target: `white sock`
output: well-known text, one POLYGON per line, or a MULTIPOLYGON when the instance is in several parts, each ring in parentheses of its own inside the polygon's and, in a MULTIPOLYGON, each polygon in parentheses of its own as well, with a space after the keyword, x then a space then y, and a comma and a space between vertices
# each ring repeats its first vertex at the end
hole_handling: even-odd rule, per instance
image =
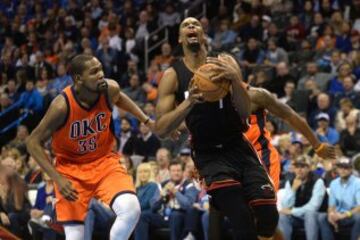
POLYGON ((115 221, 111 229, 110 234, 110 240, 127 240, 130 236, 136 225, 139 219, 141 211, 139 202, 137 196, 133 194, 129 193, 125 193, 120 195, 113 201, 112 208, 117 216, 115 221))
POLYGON ((83 240, 84 238, 84 225, 82 224, 72 224, 70 225, 64 225, 64 230, 66 238, 66 240, 83 240))

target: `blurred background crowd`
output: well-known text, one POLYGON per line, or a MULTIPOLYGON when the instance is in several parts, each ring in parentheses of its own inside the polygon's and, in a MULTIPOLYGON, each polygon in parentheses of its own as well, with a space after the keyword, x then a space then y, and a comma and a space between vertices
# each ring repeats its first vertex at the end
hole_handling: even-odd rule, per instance
MULTIPOLYGON (((342 237, 335 224, 326 225, 327 215, 318 223, 319 229, 309 229, 309 221, 305 220, 304 211, 286 211, 304 206, 316 197, 317 203, 309 209, 326 214, 328 203, 343 214, 360 205, 360 183, 358 177, 360 164, 360 0, 229 0, 223 1, 155 0, 4 0, 0 2, 0 161, 3 167, 0 184, 0 230, 10 232, 24 239, 62 239, 62 227, 56 223, 56 213, 53 208, 54 201, 53 184, 27 152, 24 141, 41 119, 53 98, 73 82, 67 71, 70 58, 79 53, 93 54, 103 63, 105 77, 116 80, 124 92, 136 102, 150 117, 155 117, 157 90, 162 74, 182 52, 177 43, 179 25, 183 18, 190 15, 198 17, 205 31, 209 50, 231 52, 240 62, 244 76, 252 85, 266 88, 306 119, 320 140, 335 145, 337 150, 337 160, 319 159, 306 139, 277 118, 269 115, 266 127, 271 133, 273 143, 278 149, 281 155, 283 197, 279 196, 280 227, 286 236, 303 237, 318 231, 325 240, 330 230, 342 237), (339 179, 351 181, 351 192, 337 187, 339 179), (314 180, 301 182, 308 191, 301 191, 301 184, 294 183, 294 177, 308 179, 314 180), (313 188, 322 194, 313 197, 313 188), (289 189, 296 193, 290 200, 289 189), (297 218, 303 219, 300 224, 295 224, 297 218), (323 189, 316 183, 320 179, 323 189)), ((134 177, 143 213, 135 232, 135 239, 161 238, 182 239, 208 239, 208 198, 202 187, 191 179, 194 168, 186 134, 182 134, 178 141, 159 139, 145 124, 139 124, 135 118, 115 108, 113 116, 117 141, 114 151, 121 152, 121 162, 134 177), (165 228, 164 232, 154 230, 165 228)), ((85 222, 86 240, 98 235, 102 240, 114 217, 108 207, 94 199, 90 204, 88 217, 85 222)), ((347 219, 339 217, 335 222, 346 220, 344 236, 349 237, 352 230, 360 228, 359 216, 355 214, 347 219)), ((49 156, 54 157, 49 143, 45 143, 49 156)))

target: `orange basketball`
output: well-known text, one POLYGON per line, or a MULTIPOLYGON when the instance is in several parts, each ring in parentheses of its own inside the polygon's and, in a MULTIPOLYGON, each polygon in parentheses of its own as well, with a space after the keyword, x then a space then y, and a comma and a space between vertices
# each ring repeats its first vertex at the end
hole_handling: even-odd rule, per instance
POLYGON ((226 96, 230 88, 230 81, 226 79, 213 82, 209 79, 217 74, 218 74, 214 69, 215 65, 213 64, 208 64, 210 63, 202 65, 200 68, 198 68, 194 75, 192 84, 195 84, 203 94, 204 96, 204 100, 210 102, 218 101, 219 100, 226 96))

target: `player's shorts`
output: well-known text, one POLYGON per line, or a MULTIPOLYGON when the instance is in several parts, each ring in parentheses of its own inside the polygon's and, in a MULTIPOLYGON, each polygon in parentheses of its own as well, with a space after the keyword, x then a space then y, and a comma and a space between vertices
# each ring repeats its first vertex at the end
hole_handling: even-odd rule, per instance
POLYGON ((272 146, 265 150, 263 150, 257 151, 257 152, 270 177, 273 182, 274 187, 276 191, 278 191, 280 184, 280 177, 281 169, 280 156, 276 148, 272 146))
POLYGON ((56 170, 62 175, 71 181, 72 184, 78 193, 78 199, 75 201, 69 201, 62 196, 55 183, 56 207, 57 220, 62 223, 83 223, 87 213, 89 203, 92 198, 96 198, 111 206, 114 199, 119 195, 123 193, 135 193, 135 189, 133 183, 133 179, 119 163, 119 155, 112 153, 97 160, 87 163, 76 163, 57 159, 56 166, 56 170))
POLYGON ((216 189, 235 185, 239 185, 243 188, 244 196, 247 201, 250 205, 256 205, 267 204, 276 205, 276 194, 274 190, 273 184, 268 174, 250 143, 245 140, 236 141, 232 141, 227 144, 222 145, 221 148, 212 148, 197 150, 193 150, 193 158, 200 175, 205 181, 209 194, 216 189))

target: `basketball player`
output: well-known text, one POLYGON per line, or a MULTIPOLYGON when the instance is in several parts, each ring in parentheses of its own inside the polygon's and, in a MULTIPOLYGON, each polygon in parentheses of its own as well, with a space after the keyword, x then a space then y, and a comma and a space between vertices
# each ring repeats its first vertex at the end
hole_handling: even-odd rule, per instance
MULTIPOLYGON (((321 143, 309 126, 292 108, 276 99, 267 89, 252 87, 249 84, 248 91, 251 101, 251 114, 249 119, 250 127, 246 132, 246 136, 255 148, 269 173, 273 181, 276 191, 279 187, 280 179, 280 157, 278 151, 271 143, 271 137, 269 132, 265 127, 267 111, 275 116, 285 121, 296 130, 306 137, 319 157, 326 159, 335 159, 335 148, 327 143, 321 143)), ((228 65, 229 64, 241 71, 237 62, 230 54, 220 54, 222 63, 218 59, 212 58, 208 58, 207 62, 215 64, 221 69, 222 64, 228 65)), ((218 75, 212 79, 214 81, 221 80, 222 75, 218 75)))
MULTIPOLYGON (((248 86, 248 91, 251 101, 251 114, 249 118, 250 127, 246 132, 247 137, 256 150, 267 170, 273 182, 275 189, 278 190, 280 181, 280 156, 276 148, 271 143, 271 139, 270 134, 265 127, 266 117, 267 112, 269 112, 290 124, 295 129, 306 137, 319 156, 325 159, 335 159, 335 149, 333 146, 320 142, 307 123, 289 106, 279 101, 269 92, 262 88, 257 88, 248 86)), ((212 240, 218 240, 222 239, 220 235, 220 227, 223 216, 220 212, 212 208, 210 210, 210 234, 212 240)), ((206 62, 215 64, 219 67, 218 72, 224 65, 231 65, 240 71, 238 63, 231 55, 225 54, 220 55, 221 63, 218 59, 212 58, 208 58, 206 62)), ((215 81, 221 80, 224 76, 220 74, 211 80, 215 81)), ((277 237, 281 240, 281 233, 277 232, 277 237)))
POLYGON ((28 151, 36 160, 42 168, 55 182, 57 219, 64 224, 66 239, 71 240, 79 240, 84 238, 84 227, 83 222, 85 218, 89 202, 92 197, 100 199, 111 207, 117 216, 110 232, 110 239, 128 239, 138 220, 140 213, 140 207, 135 192, 132 179, 121 166, 119 162, 119 155, 112 152, 114 137, 112 130, 111 114, 113 105, 122 108, 135 116, 142 122, 150 126, 154 124, 137 106, 134 102, 121 92, 117 83, 113 80, 105 79, 102 65, 95 57, 88 55, 77 55, 70 63, 70 71, 75 84, 66 88, 63 92, 55 98, 43 119, 27 140, 28 151), (55 168, 50 162, 41 145, 50 138, 52 136, 52 147, 56 156, 55 168))
POLYGON ((180 24, 179 37, 179 42, 182 46, 184 54, 183 58, 174 63, 172 67, 166 70, 159 86, 159 98, 156 110, 157 116, 155 125, 156 133, 162 137, 170 135, 184 120, 191 134, 192 150, 193 159, 200 176, 204 178, 211 200, 211 204, 225 214, 229 218, 238 239, 271 239, 278 221, 275 192, 268 176, 251 145, 242 134, 248 128, 244 120, 250 115, 250 99, 245 88, 241 84, 242 78, 240 72, 231 66, 225 67, 224 71, 231 82, 231 93, 217 102, 204 102, 202 93, 193 85, 189 86, 195 70, 206 62, 207 53, 205 46, 205 37, 200 22, 194 18, 187 18, 180 24), (257 221, 257 229, 255 229, 254 221, 247 205, 251 206, 257 221))

